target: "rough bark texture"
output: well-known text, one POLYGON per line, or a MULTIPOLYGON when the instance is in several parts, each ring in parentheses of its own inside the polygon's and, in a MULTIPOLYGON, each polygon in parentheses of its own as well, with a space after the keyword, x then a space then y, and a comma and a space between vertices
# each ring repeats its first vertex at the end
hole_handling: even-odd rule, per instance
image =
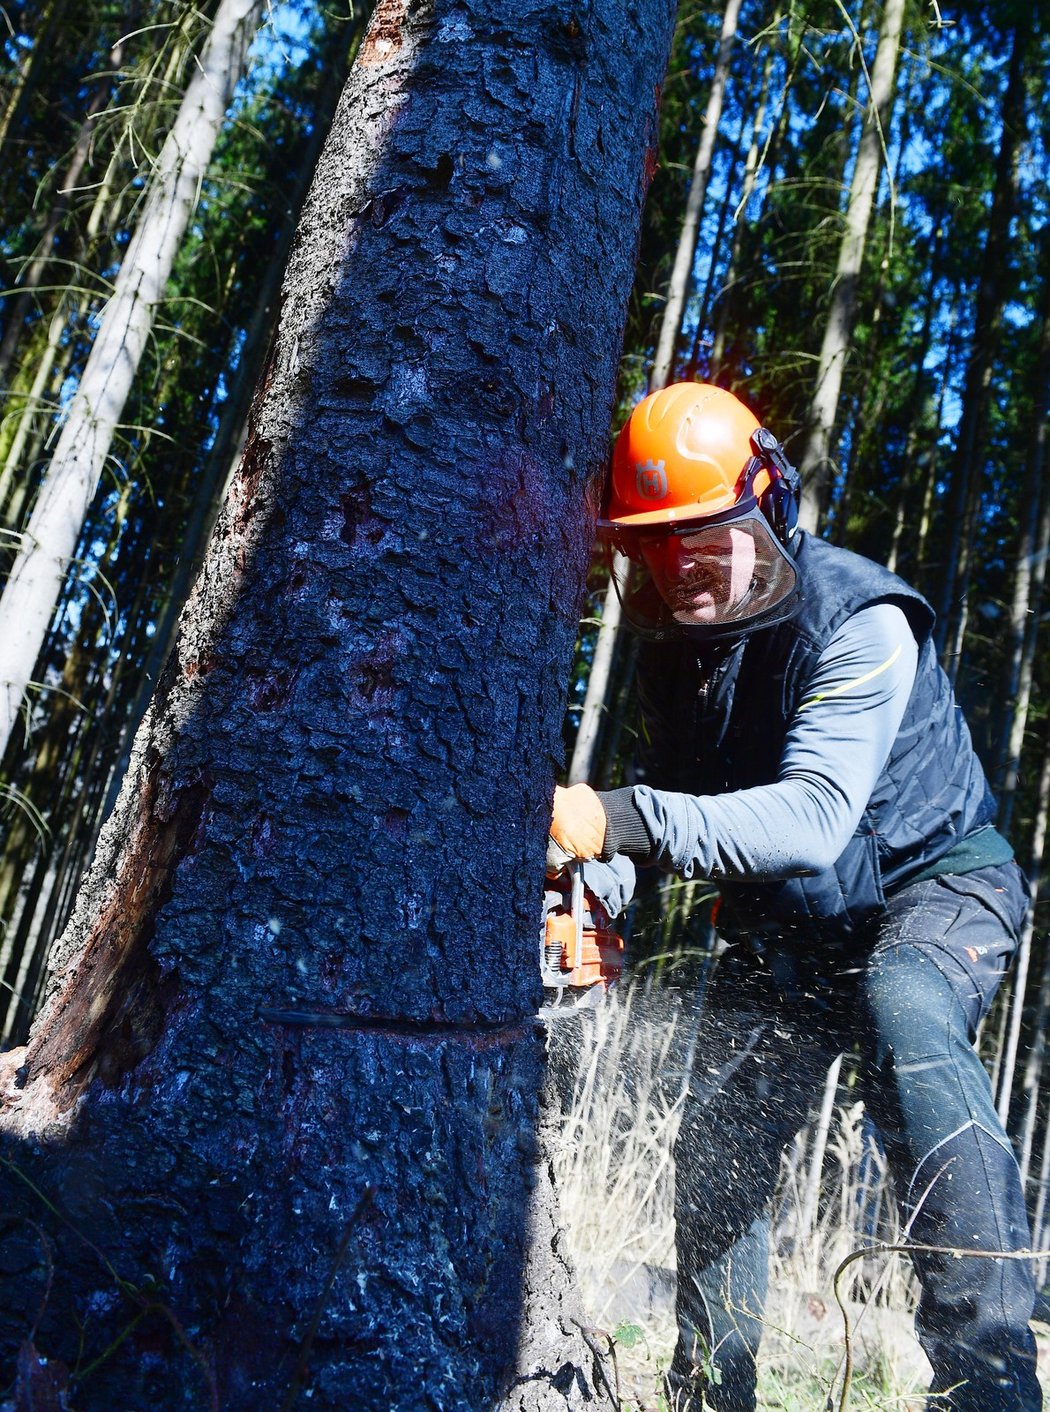
POLYGON ((77 1408, 557 1408, 601 1400, 558 1235, 538 1093, 544 1068, 536 957, 543 852, 569 665, 590 540, 589 507, 603 462, 656 101, 674 14, 667 0, 629 8, 604 0, 578 11, 512 0, 472 4, 381 1, 336 117, 290 260, 284 307, 239 471, 53 972, 48 1001, 25 1050, 7 1057, 0 1164, 0 1331, 11 1366, 32 1370, 36 1350, 69 1369, 77 1408))

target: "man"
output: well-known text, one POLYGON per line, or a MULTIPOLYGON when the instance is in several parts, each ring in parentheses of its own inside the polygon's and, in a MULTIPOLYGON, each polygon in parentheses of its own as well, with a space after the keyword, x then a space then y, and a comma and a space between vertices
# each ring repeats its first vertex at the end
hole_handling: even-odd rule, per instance
POLYGON ((991 826, 994 803, 932 643, 933 613, 921 596, 884 568, 797 530, 798 478, 776 440, 734 396, 717 387, 684 383, 651 395, 637 407, 616 443, 604 533, 629 556, 633 573, 624 593, 626 616, 646 639, 638 670, 641 785, 599 794, 582 785, 557 790, 551 836, 566 857, 633 860, 720 885, 719 931, 728 943, 707 996, 704 1034, 675 1151, 679 1338, 669 1379, 679 1407, 699 1412, 702 1396, 716 1412, 752 1412, 767 1257, 768 1213, 783 1148, 803 1123, 836 1053, 857 1048, 863 1098, 891 1163, 901 1218, 923 1288, 916 1329, 934 1370, 929 1407, 957 1412, 1034 1412, 1042 1406, 1029 1321, 1034 1293, 1029 1260, 956 1255, 957 1250, 1018 1253, 1030 1245, 1018 1170, 972 1040, 1017 944, 1028 892, 1009 845, 991 826))

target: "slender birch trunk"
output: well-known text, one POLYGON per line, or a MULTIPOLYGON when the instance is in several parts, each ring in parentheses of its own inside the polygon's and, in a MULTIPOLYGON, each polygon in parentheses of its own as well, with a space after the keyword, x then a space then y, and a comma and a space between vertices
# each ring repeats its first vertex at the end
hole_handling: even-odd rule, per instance
POLYGON ((127 252, 59 440, 0 605, 0 754, 10 738, 86 515, 92 501, 176 255, 197 200, 200 185, 245 61, 264 0, 223 0, 173 126, 160 153, 140 220, 127 252))
POLYGON ((824 1160, 832 1120, 842 1064, 842 1055, 839 1055, 830 1066, 825 1081, 820 1112, 815 1126, 803 1197, 800 1234, 803 1239, 810 1237, 816 1224, 824 1160))
POLYGON ((883 148, 895 91, 895 74, 904 14, 904 0, 886 0, 870 82, 870 97, 851 182, 844 234, 840 248, 809 417, 806 441, 799 462, 803 483, 800 525, 814 534, 829 501, 832 483, 831 446, 845 365, 854 326, 856 302, 865 244, 879 178, 883 148))
POLYGON ((692 178, 649 383, 650 392, 663 388, 673 376, 675 347, 680 330, 690 283, 702 212, 711 170, 712 158, 720 121, 724 95, 736 33, 741 0, 726 0, 717 61, 703 121, 702 133, 694 164, 692 178))

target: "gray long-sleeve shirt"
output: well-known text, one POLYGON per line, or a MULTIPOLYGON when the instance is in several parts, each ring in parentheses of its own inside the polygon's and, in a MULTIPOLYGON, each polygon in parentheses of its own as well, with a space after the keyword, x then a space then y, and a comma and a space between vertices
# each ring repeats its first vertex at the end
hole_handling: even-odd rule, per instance
MULTIPOLYGON (((919 650, 904 613, 892 604, 882 603, 860 610, 841 625, 821 653, 786 736, 776 778, 764 785, 717 795, 691 795, 635 786, 630 799, 652 842, 646 859, 689 879, 697 877, 769 880, 818 872, 833 866, 853 834, 894 743, 914 681, 919 650)), ((642 857, 645 850, 629 847, 625 851, 642 857)))

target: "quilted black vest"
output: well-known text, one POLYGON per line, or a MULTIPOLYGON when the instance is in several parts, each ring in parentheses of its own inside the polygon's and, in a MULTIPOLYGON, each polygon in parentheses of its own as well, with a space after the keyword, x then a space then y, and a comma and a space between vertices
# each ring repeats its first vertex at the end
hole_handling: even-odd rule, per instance
POLYGON ((732 933, 771 923, 827 938, 848 936, 883 910, 886 891, 901 885, 947 853, 959 839, 993 820, 994 802, 949 683, 937 661, 932 641, 933 611, 916 591, 878 564, 803 534, 796 558, 804 589, 801 610, 791 621, 753 634, 731 646, 698 651, 695 644, 645 644, 639 657, 638 694, 642 720, 637 782, 682 793, 709 794, 774 782, 787 729, 803 698, 804 686, 822 650, 842 621, 866 606, 889 601, 905 612, 920 647, 916 678, 900 729, 856 832, 833 867, 817 874, 762 883, 721 879, 720 931, 732 933))

